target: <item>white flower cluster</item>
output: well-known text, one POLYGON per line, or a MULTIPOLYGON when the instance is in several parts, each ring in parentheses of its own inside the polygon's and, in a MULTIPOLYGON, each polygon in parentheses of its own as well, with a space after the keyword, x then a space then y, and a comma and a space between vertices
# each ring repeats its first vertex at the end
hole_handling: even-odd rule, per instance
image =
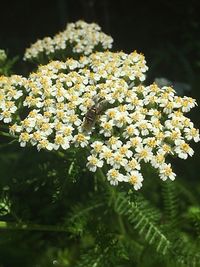
POLYGON ((43 148, 49 150, 67 149, 71 147, 85 147, 90 148, 91 152, 87 159, 87 167, 93 172, 102 167, 107 171, 107 178, 113 186, 121 182, 129 182, 137 190, 142 187, 143 178, 142 173, 144 164, 151 164, 157 171, 162 180, 170 179, 174 180, 176 176, 166 158, 169 154, 184 159, 194 153, 187 141, 193 140, 197 143, 200 139, 198 131, 190 120, 183 115, 196 105, 195 100, 189 97, 178 97, 172 87, 164 87, 160 88, 155 84, 145 87, 140 83, 144 81, 147 68, 144 56, 135 52, 128 55, 122 52, 117 53, 107 52, 98 52, 87 57, 81 57, 79 61, 70 59, 65 62, 53 61, 47 65, 39 67, 37 72, 31 74, 25 86, 28 94, 23 104, 31 110, 26 118, 19 124, 15 124, 9 128, 11 133, 18 134, 20 145, 25 146, 28 142, 39 150, 43 148), (91 122, 89 129, 84 126, 91 122))
POLYGON ((30 48, 26 49, 24 57, 25 60, 34 61, 41 62, 39 61, 45 59, 49 60, 54 59, 65 59, 72 56, 88 55, 95 51, 101 51, 106 50, 112 48, 113 39, 109 36, 102 32, 100 26, 94 23, 87 23, 80 20, 75 23, 69 23, 64 31, 59 33, 52 38, 50 37, 46 37, 42 40, 38 40, 36 43, 32 44, 30 48))
POLYGON ((14 116, 18 108, 18 101, 23 94, 23 86, 25 86, 27 79, 17 75, 12 75, 11 77, 1 76, 0 77, 0 122, 2 119, 4 123, 9 123, 13 120, 13 116, 14 116))

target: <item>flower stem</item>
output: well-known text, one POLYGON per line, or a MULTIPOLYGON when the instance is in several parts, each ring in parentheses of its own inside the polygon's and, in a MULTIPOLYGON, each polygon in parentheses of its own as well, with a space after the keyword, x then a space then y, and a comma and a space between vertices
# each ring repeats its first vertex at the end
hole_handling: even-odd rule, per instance
POLYGON ((12 136, 8 133, 0 131, 0 135, 8 137, 10 137, 12 136))
POLYGON ((18 230, 35 231, 42 231, 59 232, 67 232, 67 229, 61 226, 47 225, 32 224, 16 223, 1 221, 0 222, 0 230, 18 230))
MULTIPOLYGON (((112 202, 116 201, 114 200, 115 196, 115 191, 114 187, 108 184, 105 174, 103 172, 102 168, 98 168, 97 173, 97 177, 102 178, 100 179, 109 185, 107 186, 106 186, 109 191, 110 195, 112 199, 111 202, 112 202)), ((122 217, 123 216, 117 215, 117 218, 119 225, 120 230, 122 234, 123 235, 125 236, 126 235, 126 231, 122 217)))
POLYGON ((118 220, 120 229, 123 236, 127 235, 126 234, 126 231, 123 220, 122 221, 122 216, 118 215, 118 220))
POLYGON ((106 177, 102 170, 102 168, 98 168, 97 171, 96 176, 97 174, 97 178, 99 175, 99 177, 102 181, 106 181, 106 177))

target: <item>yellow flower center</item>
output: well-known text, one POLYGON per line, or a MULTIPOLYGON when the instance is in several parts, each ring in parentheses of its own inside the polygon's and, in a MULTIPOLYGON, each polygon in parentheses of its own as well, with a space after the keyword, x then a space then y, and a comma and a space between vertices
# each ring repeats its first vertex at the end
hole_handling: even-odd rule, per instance
POLYGON ((64 139, 63 136, 56 136, 55 141, 56 144, 60 145, 64 143, 64 139))
POLYGON ((172 170, 171 167, 167 166, 164 170, 164 174, 167 176, 170 176, 172 174, 172 170))
POLYGON ((77 139, 78 142, 82 142, 85 141, 85 136, 82 134, 78 134, 77 139))
POLYGON ((190 148, 188 144, 185 143, 181 145, 181 149, 186 152, 188 152, 190 148))
POLYGON ((129 183, 133 184, 134 185, 137 183, 138 179, 136 175, 131 175, 129 179, 129 183))

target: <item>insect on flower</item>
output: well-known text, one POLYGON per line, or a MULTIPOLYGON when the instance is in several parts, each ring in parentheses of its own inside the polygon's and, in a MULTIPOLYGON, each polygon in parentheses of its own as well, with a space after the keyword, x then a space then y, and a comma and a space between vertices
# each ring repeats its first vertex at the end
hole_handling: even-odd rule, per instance
POLYGON ((103 100, 99 101, 99 98, 97 94, 93 99, 94 103, 87 111, 85 116, 84 121, 82 126, 83 130, 88 131, 90 131, 93 126, 95 125, 96 121, 97 120, 99 115, 101 115, 104 110, 105 112, 107 100, 103 100))

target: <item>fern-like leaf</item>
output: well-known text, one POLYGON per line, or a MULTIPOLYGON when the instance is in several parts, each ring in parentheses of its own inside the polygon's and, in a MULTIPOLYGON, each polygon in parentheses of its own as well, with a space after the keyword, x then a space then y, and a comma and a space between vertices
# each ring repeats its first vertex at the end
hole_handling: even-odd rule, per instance
POLYGON ((83 233, 86 227, 88 220, 90 220, 90 212, 94 211, 96 209, 100 208, 104 204, 102 200, 98 201, 98 199, 92 199, 86 203, 78 204, 73 206, 71 212, 67 221, 67 224, 69 232, 73 235, 76 235, 81 236, 83 233))
POLYGON ((177 266, 184 267, 199 267, 200 265, 200 255, 199 248, 198 244, 195 244, 195 242, 191 242, 190 240, 183 240, 183 238, 180 238, 174 242, 173 245, 173 251, 174 257, 176 260, 176 262, 177 266))
POLYGON ((133 201, 131 201, 127 195, 123 193, 118 193, 117 198, 115 202, 115 211, 121 215, 122 215, 126 216, 129 222, 130 223, 134 225, 134 229, 138 231, 138 233, 147 243, 155 246, 157 251, 158 252, 164 255, 168 252, 171 246, 171 242, 170 241, 165 234, 161 230, 157 224, 152 220, 152 216, 149 215, 149 210, 141 209, 141 202, 137 203, 137 200, 133 201))
POLYGON ((104 246, 98 244, 92 249, 81 255, 80 259, 78 263, 77 267, 119 267, 126 266, 127 261, 129 258, 127 254, 127 252, 123 244, 117 238, 113 237, 108 240, 104 246))
POLYGON ((178 211, 179 207, 178 202, 178 198, 177 187, 175 186, 175 182, 169 181, 165 181, 165 183, 162 183, 162 192, 163 198, 164 214, 166 222, 172 227, 176 226, 178 222, 178 211))

